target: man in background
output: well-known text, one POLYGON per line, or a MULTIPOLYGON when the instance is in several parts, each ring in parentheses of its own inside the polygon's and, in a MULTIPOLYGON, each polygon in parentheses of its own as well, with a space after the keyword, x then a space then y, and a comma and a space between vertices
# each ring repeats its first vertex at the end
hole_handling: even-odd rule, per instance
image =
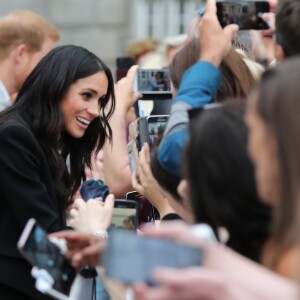
POLYGON ((33 12, 27 11, 15 11, 8 15, 0 18, 0 111, 11 105, 14 100, 14 96, 20 89, 25 80, 37 64, 54 46, 59 39, 59 33, 56 27, 41 16, 33 12))

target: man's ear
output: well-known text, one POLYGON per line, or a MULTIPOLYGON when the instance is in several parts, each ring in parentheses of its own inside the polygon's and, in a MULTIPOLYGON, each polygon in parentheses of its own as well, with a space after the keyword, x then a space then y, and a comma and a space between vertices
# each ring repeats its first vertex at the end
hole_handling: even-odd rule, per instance
POLYGON ((286 56, 284 50, 281 45, 277 44, 275 46, 275 56, 277 61, 282 62, 286 59, 286 56))
POLYGON ((28 48, 26 44, 21 44, 17 46, 14 51, 14 59, 17 64, 20 64, 22 61, 24 57, 24 56, 27 52, 27 48, 28 48))

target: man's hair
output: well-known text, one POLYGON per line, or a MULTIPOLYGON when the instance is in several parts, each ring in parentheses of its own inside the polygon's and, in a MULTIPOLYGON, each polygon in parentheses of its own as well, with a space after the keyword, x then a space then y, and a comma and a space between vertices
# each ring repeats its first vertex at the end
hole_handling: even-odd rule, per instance
POLYGON ((279 5, 277 9, 276 16, 276 43, 282 47, 284 51, 285 56, 287 57, 300 54, 300 0, 285 0, 281 2, 279 0, 279 5))
POLYGON ((41 50, 43 43, 46 38, 50 38, 54 41, 58 40, 60 36, 57 28, 41 16, 33 12, 29 11, 15 11, 10 14, 1 18, 0 19, 0 60, 5 59, 13 48, 21 44, 26 44, 29 51, 33 52, 37 52, 41 50))

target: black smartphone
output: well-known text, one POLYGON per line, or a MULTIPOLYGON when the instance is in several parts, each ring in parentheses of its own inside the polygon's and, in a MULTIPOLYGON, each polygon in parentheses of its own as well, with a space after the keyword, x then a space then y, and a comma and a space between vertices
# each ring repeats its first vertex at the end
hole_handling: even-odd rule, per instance
POLYGON ((169 116, 167 115, 151 115, 151 116, 139 118, 138 121, 138 132, 137 147, 139 152, 146 141, 149 145, 150 150, 152 150, 153 146, 157 145, 158 140, 162 137, 163 134, 166 127, 169 116))
POLYGON ((200 266, 202 263, 202 249, 184 245, 171 241, 151 238, 135 234, 127 230, 111 230, 107 246, 102 256, 102 263, 105 269, 105 272, 108 277, 118 279, 126 283, 130 284, 141 281, 151 284, 156 284, 152 277, 153 270, 157 267, 163 267, 182 268, 192 266, 200 266))
POLYGON ((27 223, 17 244, 17 247, 20 252, 30 264, 46 271, 51 275, 54 280, 53 289, 64 295, 69 295, 71 287, 76 275, 76 272, 69 262, 61 252, 60 248, 49 240, 47 236, 47 232, 37 223, 35 219, 30 219, 27 223))
POLYGON ((169 69, 139 69, 136 75, 134 85, 134 91, 139 93, 143 95, 142 99, 154 99, 163 98, 170 99, 172 96, 172 90, 173 90, 171 81, 169 75, 169 69))
POLYGON ((125 229, 136 230, 138 226, 139 222, 138 220, 139 218, 139 212, 138 214, 139 208, 137 202, 135 201, 116 199, 114 205, 114 207, 111 225, 110 229, 111 228, 121 228, 125 229))
POLYGON ((224 1, 219 1, 216 3, 217 7, 217 15, 220 23, 222 27, 231 24, 235 24, 239 25, 239 30, 250 30, 248 29, 260 30, 269 29, 268 25, 261 17, 262 14, 270 11, 270 7, 269 2, 265 1, 248 1, 242 0, 240 1, 234 0, 224 1))
POLYGON ((156 222, 154 221, 158 219, 159 219, 159 214, 155 207, 142 195, 136 191, 131 191, 126 194, 126 198, 127 200, 131 200, 136 202, 138 206, 138 215, 139 213, 138 222, 138 227, 143 224, 152 223, 156 222))
POLYGON ((116 62, 117 69, 116 70, 116 80, 118 81, 127 75, 127 73, 131 66, 135 65, 135 61, 133 57, 129 56, 124 56, 120 57, 117 57, 116 62))

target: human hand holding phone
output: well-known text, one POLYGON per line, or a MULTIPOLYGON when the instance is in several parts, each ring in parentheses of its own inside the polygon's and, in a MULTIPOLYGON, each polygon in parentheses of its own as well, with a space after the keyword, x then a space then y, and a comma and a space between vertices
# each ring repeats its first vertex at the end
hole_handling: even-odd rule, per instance
POLYGON ((69 294, 71 287, 76 275, 76 271, 71 265, 69 261, 64 256, 61 249, 55 244, 50 241, 46 232, 36 221, 35 219, 30 219, 27 223, 17 244, 17 247, 20 252, 31 265, 36 267, 40 270, 45 270, 53 279, 53 286, 47 289, 53 288, 58 294, 65 296, 69 294))
POLYGON ((167 198, 159 186, 158 182, 154 178, 149 165, 150 161, 150 153, 149 146, 146 142, 142 148, 143 149, 139 152, 138 159, 138 166, 139 164, 138 174, 135 172, 133 172, 132 177, 132 184, 133 188, 151 202, 151 203, 158 211, 161 218, 167 214, 175 212, 170 205, 167 198))
POLYGON ((75 200, 70 211, 70 217, 68 221, 68 225, 80 232, 93 233, 97 232, 101 230, 107 230, 111 223, 113 213, 114 203, 114 195, 110 194, 106 198, 105 203, 100 199, 91 199, 87 202, 79 198, 75 199, 75 200))
POLYGON ((203 16, 199 26, 199 36, 201 37, 199 40, 201 52, 199 54, 199 60, 204 61, 208 61, 218 67, 223 59, 229 52, 232 46, 232 42, 238 30, 238 25, 234 24, 227 25, 226 27, 222 28, 217 17, 217 9, 215 0, 207 0, 206 10, 203 16))
POLYGON ((65 254, 66 258, 70 260, 73 267, 78 268, 85 266, 95 266, 99 265, 99 257, 106 245, 106 240, 99 237, 93 234, 73 231, 68 230, 50 234, 49 237, 55 237, 53 238, 63 239, 66 241, 68 250, 65 254))
POLYGON ((185 268, 191 266, 200 266, 202 262, 202 249, 183 245, 179 243, 161 239, 156 239, 134 234, 132 232, 124 230, 111 230, 107 246, 102 255, 102 264, 105 270, 106 276, 119 280, 125 283, 130 284, 143 281, 149 284, 155 284, 153 277, 154 268, 160 267, 185 268))

